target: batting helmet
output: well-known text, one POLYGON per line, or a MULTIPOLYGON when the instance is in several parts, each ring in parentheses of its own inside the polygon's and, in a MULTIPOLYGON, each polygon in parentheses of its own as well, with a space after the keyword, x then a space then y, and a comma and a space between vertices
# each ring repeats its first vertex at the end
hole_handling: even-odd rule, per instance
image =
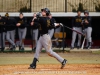
POLYGON ((41 17, 41 12, 38 12, 36 15, 36 17, 41 17))
POLYGON ((87 13, 89 16, 89 12, 86 10, 85 9, 84 14, 87 13))
POLYGON ((50 14, 50 10, 48 8, 45 8, 41 9, 41 11, 45 11, 47 16, 50 14))

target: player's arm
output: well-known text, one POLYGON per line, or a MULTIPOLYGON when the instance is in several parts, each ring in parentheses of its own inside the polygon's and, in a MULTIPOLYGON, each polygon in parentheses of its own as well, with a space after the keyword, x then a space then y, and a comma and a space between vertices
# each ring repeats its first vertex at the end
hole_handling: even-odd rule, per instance
POLYGON ((91 18, 90 16, 88 19, 88 24, 90 24, 92 19, 91 18))
POLYGON ((17 20, 16 26, 19 27, 21 25, 20 20, 18 17, 17 20))
POLYGON ((27 18, 23 18, 23 21, 21 25, 22 26, 26 27, 27 25, 27 18))

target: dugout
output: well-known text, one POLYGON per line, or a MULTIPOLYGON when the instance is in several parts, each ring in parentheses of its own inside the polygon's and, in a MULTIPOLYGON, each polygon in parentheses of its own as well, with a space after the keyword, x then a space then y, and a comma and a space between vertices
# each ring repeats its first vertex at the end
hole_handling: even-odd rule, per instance
MULTIPOLYGON (((99 47, 100 45, 100 13, 96 12, 90 12, 89 14, 92 18, 92 27, 93 29, 92 34, 93 46, 95 47, 99 47)), ((53 18, 55 18, 56 22, 61 23, 62 23, 67 26, 72 27, 72 23, 71 25, 72 21, 72 18, 77 15, 77 13, 69 12, 67 13, 52 13, 53 18)), ((70 46, 72 34, 72 31, 66 28, 64 28, 64 32, 65 31, 67 35, 66 38, 66 42, 68 46, 70 46)), ((25 44, 30 44, 31 39, 31 35, 30 30, 32 28, 28 27, 26 28, 28 28, 26 38, 25 44)), ((23 13, 26 18, 27 18, 27 22, 29 22, 30 18, 31 19, 33 15, 33 13, 23 13)), ((11 17, 15 17, 16 19, 19 15, 19 13, 9 13, 10 18, 11 17)), ((16 29, 16 40, 18 40, 18 34, 16 29)), ((6 14, 4 13, 0 13, 0 15, 4 16, 6 14)), ((84 16, 83 12, 82 15, 83 16, 84 16)))

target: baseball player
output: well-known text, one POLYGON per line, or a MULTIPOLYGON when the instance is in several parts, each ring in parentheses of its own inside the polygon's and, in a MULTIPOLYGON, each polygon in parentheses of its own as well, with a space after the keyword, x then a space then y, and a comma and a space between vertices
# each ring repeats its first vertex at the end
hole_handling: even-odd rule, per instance
MULTIPOLYGON (((79 10, 77 13, 77 16, 74 17, 72 21, 72 23, 73 29, 78 31, 78 32, 82 32, 82 24, 81 26, 82 21, 81 12, 79 10)), ((75 42, 77 34, 78 34, 78 39, 77 47, 79 50, 81 43, 81 34, 79 34, 77 32, 73 31, 72 36, 71 49, 74 49, 75 42)))
POLYGON ((85 48, 90 49, 91 48, 92 42, 92 36, 91 38, 92 30, 91 21, 91 17, 89 16, 89 12, 87 10, 85 11, 84 12, 85 17, 83 19, 83 24, 84 30, 83 30, 86 36, 86 40, 88 43, 87 42, 87 47, 85 48))
POLYGON ((12 45, 10 49, 11 50, 15 50, 16 46, 15 45, 15 41, 14 43, 15 39, 15 32, 16 22, 14 18, 10 18, 8 13, 5 14, 5 19, 6 31, 6 38, 8 42, 12 45))
MULTIPOLYGON (((29 65, 31 66, 27 69, 35 69, 36 68, 36 64, 39 58, 39 54, 41 51, 43 46, 45 48, 48 55, 53 57, 57 59, 62 65, 61 64, 61 69, 64 68, 65 65, 67 60, 62 58, 63 57, 60 57, 57 53, 53 52, 52 47, 51 49, 52 45, 50 35, 48 35, 48 26, 50 26, 50 22, 51 24, 49 17, 48 16, 50 12, 51 11, 47 8, 43 8, 45 9, 41 9, 42 17, 40 17, 38 22, 40 25, 40 35, 37 45, 36 50, 32 64, 29 65)), ((36 23, 34 22, 30 23, 32 24, 36 23)))
POLYGON ((5 21, 0 14, 0 50, 3 51, 4 51, 5 47, 5 21))
POLYGON ((16 25, 18 28, 19 39, 20 41, 19 50, 24 51, 24 41, 26 36, 27 28, 26 29, 27 22, 26 17, 25 19, 22 12, 21 14, 20 12, 19 17, 17 20, 17 24, 16 25))
MULTIPOLYGON (((55 24, 49 26, 48 34, 50 35, 51 39, 52 39, 54 32, 55 25, 54 27, 53 25, 55 24)), ((52 14, 49 15, 50 20, 52 23, 56 23, 56 22, 54 18, 52 18, 52 14)))
MULTIPOLYGON (((32 38, 33 42, 32 40, 33 43, 32 50, 35 50, 36 48, 37 41, 38 37, 38 30, 39 26, 38 28, 38 23, 35 23, 35 25, 31 25, 32 31, 32 38)), ((33 17, 30 22, 30 25, 32 21, 33 23, 37 18, 37 14, 35 13, 34 12, 33 17)))

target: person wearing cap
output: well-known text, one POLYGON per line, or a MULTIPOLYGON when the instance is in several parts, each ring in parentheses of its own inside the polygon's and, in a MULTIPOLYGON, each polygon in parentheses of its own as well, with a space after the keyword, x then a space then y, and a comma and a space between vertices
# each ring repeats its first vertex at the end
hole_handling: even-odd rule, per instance
POLYGON ((12 51, 16 49, 15 40, 15 32, 16 26, 16 22, 15 18, 13 18, 9 17, 9 14, 7 12, 5 15, 5 20, 6 32, 6 37, 7 41, 11 44, 10 50, 12 50, 12 51))
POLYGON ((5 47, 5 21, 0 14, 0 50, 3 51, 4 51, 5 47))
POLYGON ((21 13, 20 12, 19 17, 17 20, 17 24, 16 25, 18 28, 18 32, 20 44, 19 47, 19 51, 24 51, 24 43, 26 35, 27 30, 26 25, 27 27, 27 20, 23 15, 23 13, 21 13))
MULTIPOLYGON (((51 11, 47 8, 43 8, 42 10, 41 8, 42 17, 39 18, 38 22, 40 25, 40 35, 39 40, 38 40, 36 49, 33 60, 28 69, 36 69, 38 58, 39 60, 39 56, 42 49, 44 47, 48 55, 57 59, 61 64, 61 68, 62 70, 65 66, 67 62, 67 60, 63 58, 56 53, 52 50, 52 45, 50 35, 48 33, 48 27, 49 27, 51 22, 48 16, 49 16, 50 12, 51 11)), ((37 22, 32 22, 31 25, 35 25, 33 24, 37 22)))
MULTIPOLYGON (((82 21, 81 10, 80 12, 78 9, 77 14, 72 20, 72 27, 73 29, 79 31, 77 32, 82 32, 82 23, 81 25, 82 21)), ((74 49, 75 45, 75 42, 78 34, 78 42, 76 46, 78 50, 79 49, 81 45, 81 35, 77 33, 74 31, 72 33, 72 40, 71 45, 71 49, 74 49)))
POLYGON ((89 15, 89 13, 86 9, 84 12, 85 17, 84 15, 82 26, 83 24, 84 29, 85 30, 83 30, 86 36, 87 46, 86 44, 86 49, 90 49, 92 44, 92 36, 91 38, 92 31, 91 18, 89 15))
POLYGON ((39 30, 38 32, 39 25, 40 24, 36 23, 33 25, 32 26, 31 22, 36 22, 38 20, 37 13, 34 13, 32 18, 29 23, 31 25, 32 33, 32 51, 36 49, 37 42, 38 38, 38 36, 39 30))

